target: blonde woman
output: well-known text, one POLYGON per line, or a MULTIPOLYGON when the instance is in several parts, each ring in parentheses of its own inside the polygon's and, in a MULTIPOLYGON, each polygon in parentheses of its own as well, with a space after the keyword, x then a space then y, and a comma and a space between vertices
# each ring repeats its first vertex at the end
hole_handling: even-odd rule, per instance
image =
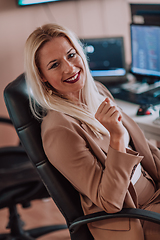
MULTIPOLYGON (((87 61, 80 42, 71 31, 61 26, 54 24, 47 24, 36 29, 29 37, 26 42, 25 51, 25 67, 27 84, 34 101, 30 101, 31 110, 37 118, 42 118, 42 140, 45 152, 49 160, 73 185, 80 193, 82 207, 85 214, 87 214, 103 210, 110 213, 119 212, 123 207, 134 208, 141 208, 151 210, 160 213, 160 151, 146 140, 142 132, 134 121, 121 111, 116 104, 112 96, 106 88, 101 84, 94 81, 90 73, 87 61), (36 101, 43 110, 40 115, 36 107, 36 101)), ((117 219, 105 220, 88 224, 90 230, 95 240, 103 240, 107 239, 114 240, 130 239, 131 240, 156 240, 160 239, 160 227, 153 223, 141 222, 137 219, 117 219)))

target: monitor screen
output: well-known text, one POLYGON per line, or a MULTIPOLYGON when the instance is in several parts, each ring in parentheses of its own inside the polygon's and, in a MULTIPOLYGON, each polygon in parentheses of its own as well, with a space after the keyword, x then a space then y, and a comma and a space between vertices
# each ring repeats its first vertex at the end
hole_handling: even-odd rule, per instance
POLYGON ((131 27, 131 53, 132 59, 131 68, 131 72, 136 75, 142 77, 150 77, 150 79, 159 79, 160 77, 160 26, 146 25, 139 25, 131 24, 130 29, 131 27))
POLYGON ((102 38, 84 39, 80 39, 83 44, 85 52, 88 58, 89 65, 91 72, 92 75, 96 80, 105 81, 113 80, 113 78, 118 81, 124 77, 126 76, 125 60, 124 55, 124 50, 123 37, 114 37, 110 38, 102 38))
POLYGON ((37 4, 46 3, 55 2, 66 1, 70 1, 68 0, 16 0, 18 1, 18 5, 21 6, 33 5, 37 4))

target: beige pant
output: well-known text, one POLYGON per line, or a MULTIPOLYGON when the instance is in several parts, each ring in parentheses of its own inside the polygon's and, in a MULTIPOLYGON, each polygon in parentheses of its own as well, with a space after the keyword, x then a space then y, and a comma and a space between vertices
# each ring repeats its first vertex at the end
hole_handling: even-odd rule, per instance
MULTIPOLYGON (((143 209, 155 212, 160 213, 160 200, 159 203, 152 203, 148 205, 147 204, 147 203, 153 195, 155 192, 155 188, 151 180, 149 180, 145 177, 142 174, 140 178, 138 181, 135 185, 136 190, 138 194, 138 198, 139 208, 143 208, 143 209)), ((142 224, 144 232, 144 236, 145 240, 160 240, 160 225, 155 223, 146 221, 142 221, 142 224)))
MULTIPOLYGON (((160 240, 160 225, 152 222, 144 221, 143 224, 143 228, 144 232, 145 240, 160 240)), ((156 204, 152 204, 144 209, 147 209, 145 210, 153 211, 159 213, 160 213, 160 203, 156 204)))

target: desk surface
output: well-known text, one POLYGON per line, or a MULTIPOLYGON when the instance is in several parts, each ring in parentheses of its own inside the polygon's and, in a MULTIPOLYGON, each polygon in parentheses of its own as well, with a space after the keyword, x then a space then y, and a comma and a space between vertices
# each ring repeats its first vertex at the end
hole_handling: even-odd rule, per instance
POLYGON ((136 113, 138 109, 139 105, 138 105, 120 100, 118 99, 116 99, 116 102, 121 109, 137 123, 144 133, 147 139, 153 139, 159 141, 160 141, 160 125, 154 124, 153 122, 159 115, 160 104, 156 106, 157 110, 154 114, 145 116, 137 116, 136 113))

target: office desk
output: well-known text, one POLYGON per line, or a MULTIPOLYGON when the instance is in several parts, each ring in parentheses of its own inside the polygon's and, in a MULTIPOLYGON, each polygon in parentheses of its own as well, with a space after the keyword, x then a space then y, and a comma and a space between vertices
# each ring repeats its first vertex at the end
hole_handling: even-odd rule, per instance
POLYGON ((136 116, 136 113, 138 109, 139 105, 138 105, 131 103, 127 102, 117 99, 116 98, 116 102, 121 109, 128 115, 137 123, 144 133, 147 139, 153 139, 157 141, 160 141, 160 125, 157 125, 153 123, 153 119, 154 121, 159 115, 160 104, 156 106, 157 110, 153 115, 141 116, 136 116))

